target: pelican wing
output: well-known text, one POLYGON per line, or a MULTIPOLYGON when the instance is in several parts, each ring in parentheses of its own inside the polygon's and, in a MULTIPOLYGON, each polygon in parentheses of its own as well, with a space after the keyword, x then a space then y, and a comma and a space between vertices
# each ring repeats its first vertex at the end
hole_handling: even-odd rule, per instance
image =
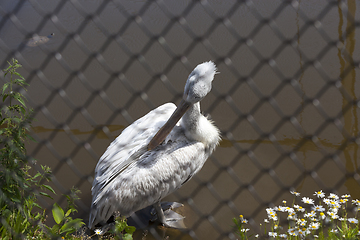
POLYGON ((95 170, 95 177, 92 188, 93 204, 98 202, 116 177, 124 171, 129 166, 137 161, 141 155, 146 154, 148 143, 157 132, 169 118, 176 108, 175 104, 167 103, 151 111, 146 115, 136 121, 125 129, 123 131, 110 145, 100 159, 95 170))

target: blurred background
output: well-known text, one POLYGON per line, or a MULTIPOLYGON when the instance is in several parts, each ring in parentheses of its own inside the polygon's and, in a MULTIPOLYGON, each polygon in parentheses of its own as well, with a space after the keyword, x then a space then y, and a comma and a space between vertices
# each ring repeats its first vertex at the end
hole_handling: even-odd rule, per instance
MULTIPOLYGON (((52 186, 58 193, 53 200, 63 205, 67 199, 60 194, 68 194, 73 185, 82 191, 78 202, 78 215, 87 222, 91 201, 91 189, 96 163, 107 147, 125 127, 154 108, 167 102, 179 103, 187 77, 197 64, 211 60, 215 62, 220 73, 215 78, 212 91, 201 103, 202 111, 210 115, 222 132, 222 142, 198 174, 178 191, 164 199, 184 203, 183 212, 188 230, 159 229, 159 236, 182 239, 234 239, 232 218, 241 214, 248 219, 251 232, 258 233, 260 224, 266 216, 265 208, 293 200, 290 189, 308 196, 319 190, 341 194, 349 193, 354 199, 360 198, 359 174, 359 97, 360 93, 359 68, 359 1, 304 0, 284 1, 269 0, 225 1, 211 0, 195 1, 69 0, 0 0, 0 66, 2 70, 13 57, 24 66, 19 71, 30 85, 24 93, 28 100, 28 105, 35 110, 31 136, 38 142, 27 142, 27 154, 36 159, 38 165, 50 166, 54 174, 52 186)), ((50 212, 52 201, 44 199, 43 204, 50 212)), ((4 82, 3 72, 0 80, 4 82)))

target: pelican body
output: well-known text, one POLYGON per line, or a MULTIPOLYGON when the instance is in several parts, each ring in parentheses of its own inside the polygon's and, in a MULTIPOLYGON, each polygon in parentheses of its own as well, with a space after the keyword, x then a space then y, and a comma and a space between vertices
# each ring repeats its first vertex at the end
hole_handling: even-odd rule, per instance
POLYGON ((211 90, 212 82, 217 69, 212 61, 199 64, 188 77, 185 87, 182 101, 178 107, 172 103, 166 103, 153 110, 126 128, 110 145, 100 159, 95 170, 95 177, 92 188, 92 202, 88 228, 93 228, 97 223, 104 224, 115 212, 119 212, 121 216, 128 217, 133 213, 148 206, 153 205, 162 224, 169 227, 175 227, 178 219, 166 217, 160 205, 161 199, 178 189, 200 170, 220 141, 220 134, 218 128, 214 126, 212 122, 200 113, 200 102, 211 90))

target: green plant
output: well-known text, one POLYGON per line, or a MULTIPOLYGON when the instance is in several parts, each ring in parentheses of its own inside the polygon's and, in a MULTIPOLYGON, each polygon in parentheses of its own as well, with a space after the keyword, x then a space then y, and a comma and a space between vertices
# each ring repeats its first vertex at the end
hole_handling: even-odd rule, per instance
POLYGON ((115 220, 115 230, 114 228, 115 235, 117 238, 118 239, 128 240, 132 240, 132 234, 135 232, 136 228, 132 226, 128 226, 126 219, 125 219, 122 217, 117 217, 115 220))
MULTIPOLYGON (((21 90, 26 90, 25 86, 29 85, 25 81, 25 80, 17 71, 21 66, 17 60, 13 59, 9 62, 9 67, 3 70, 5 79, 9 79, 2 87, 0 92, 3 102, 0 109, 0 239, 90 239, 84 234, 79 234, 75 233, 84 225, 83 220, 78 218, 74 219, 70 216, 74 213, 77 212, 75 202, 78 198, 77 195, 79 191, 73 189, 70 195, 65 195, 68 204, 65 210, 56 203, 53 205, 52 214, 56 223, 51 228, 45 224, 46 216, 45 211, 37 202, 39 195, 52 198, 49 193, 55 194, 55 191, 48 185, 42 183, 46 181, 51 181, 51 171, 49 167, 41 166, 42 170, 34 175, 30 173, 31 168, 28 164, 28 158, 26 154, 25 142, 28 140, 35 140, 29 135, 32 119, 32 110, 27 108, 26 103, 26 98, 22 95, 21 90)), ((115 234, 111 234, 112 238, 131 239, 135 228, 127 225, 126 221, 118 219, 115 225, 115 234)))
POLYGON ((34 139, 28 134, 32 119, 31 116, 32 110, 27 108, 25 102, 25 98, 19 90, 24 88, 28 85, 25 80, 16 70, 21 67, 17 60, 13 59, 8 68, 4 70, 4 75, 9 81, 4 84, 2 88, 1 94, 3 102, 0 113, 0 181, 0 214, 1 218, 0 227, 0 235, 2 239, 9 239, 18 238, 25 235, 30 236, 37 236, 43 232, 39 224, 45 221, 45 213, 37 203, 37 195, 40 194, 49 198, 50 196, 47 191, 55 193, 50 186, 40 183, 44 180, 49 180, 50 170, 48 167, 42 166, 42 173, 36 173, 33 177, 29 172, 28 157, 26 156, 25 141, 34 139))
POLYGON ((67 209, 64 211, 56 202, 53 206, 52 211, 53 217, 56 223, 52 228, 48 227, 47 227, 51 235, 65 237, 63 238, 70 239, 68 238, 85 224, 80 218, 73 219, 70 215, 76 212, 77 212, 75 203, 73 202, 77 199, 77 195, 80 191, 73 188, 72 193, 69 197, 69 195, 64 195, 67 199, 68 205, 67 209))

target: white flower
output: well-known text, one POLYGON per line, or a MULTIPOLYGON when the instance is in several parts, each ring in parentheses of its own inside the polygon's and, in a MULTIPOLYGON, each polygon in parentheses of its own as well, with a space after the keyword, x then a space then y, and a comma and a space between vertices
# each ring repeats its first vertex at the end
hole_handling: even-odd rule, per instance
POLYGON ((259 234, 257 234, 256 233, 255 238, 258 238, 259 236, 259 234))
POLYGON ((316 212, 314 211, 312 211, 309 213, 304 214, 304 217, 308 218, 312 218, 316 217, 316 212))
POLYGON ((301 226, 305 226, 307 221, 304 219, 299 219, 297 222, 297 224, 301 226))
POLYGON ((335 233, 339 232, 338 231, 337 229, 331 229, 330 232, 335 233))
POLYGON ((358 224, 358 220, 355 218, 350 218, 347 220, 351 223, 358 224))
POLYGON ((339 198, 336 194, 332 193, 331 192, 328 198, 335 199, 335 200, 339 199, 339 198))
POLYGON ((325 196, 325 195, 322 191, 322 190, 319 191, 314 193, 314 195, 318 197, 319 198, 324 198, 325 196))
POLYGON ((287 239, 287 235, 285 234, 280 234, 279 237, 282 238, 287 239))
POLYGON ((288 207, 279 206, 278 211, 285 212, 286 212, 287 208, 288 207))
POLYGON ((271 208, 267 208, 266 210, 268 215, 268 218, 275 221, 278 220, 277 215, 275 209, 271 208))
POLYGON ((355 205, 360 206, 360 202, 357 198, 356 200, 352 200, 352 203, 355 205))
POLYGON ((330 204, 329 202, 328 206, 333 208, 336 207, 334 208, 339 208, 340 206, 340 205, 339 201, 335 200, 330 200, 330 204))
POLYGON ((305 210, 302 206, 296 205, 294 205, 294 207, 297 211, 302 212, 306 211, 305 210))
POLYGON ((275 214, 276 210, 275 212, 275 209, 271 208, 266 208, 266 211, 268 215, 272 215, 275 214))
POLYGON ((299 233, 297 228, 292 228, 288 229, 288 234, 292 236, 297 236, 298 234, 299 233))
POLYGON ((316 206, 311 207, 312 210, 322 212, 326 209, 320 205, 316 205, 316 206))
POLYGON ((336 213, 332 212, 328 212, 330 211, 327 212, 329 216, 333 219, 338 219, 338 215, 336 213))
POLYGON ((346 198, 342 199, 341 200, 340 198, 339 203, 343 203, 341 204, 348 202, 348 199, 346 198))
POLYGON ((264 219, 265 224, 266 223, 269 223, 269 220, 268 219, 264 219))
POLYGON ((276 237, 277 235, 277 233, 275 232, 269 232, 269 236, 272 237, 276 237))
POLYGON ((307 197, 303 197, 302 199, 302 203, 303 202, 307 204, 314 204, 314 200, 307 197))
POLYGON ((101 235, 102 234, 102 230, 100 229, 95 229, 94 231, 96 235, 101 235))
POLYGON ((290 212, 288 215, 287 219, 290 220, 297 220, 297 214, 294 212, 290 212))
POLYGON ((309 234, 310 234, 310 231, 304 227, 305 228, 299 229, 299 236, 300 234, 303 238, 304 237, 309 234))
POLYGON ((352 197, 348 194, 343 195, 340 197, 344 198, 347 198, 352 197))
POLYGON ((241 232, 247 232, 251 229, 245 228, 247 229, 241 229, 241 232))
POLYGON ((300 193, 299 193, 295 191, 290 191, 290 193, 298 197, 299 195, 300 197, 300 193))
POLYGON ((320 223, 316 222, 311 222, 309 226, 310 229, 312 230, 316 230, 320 227, 320 223))

